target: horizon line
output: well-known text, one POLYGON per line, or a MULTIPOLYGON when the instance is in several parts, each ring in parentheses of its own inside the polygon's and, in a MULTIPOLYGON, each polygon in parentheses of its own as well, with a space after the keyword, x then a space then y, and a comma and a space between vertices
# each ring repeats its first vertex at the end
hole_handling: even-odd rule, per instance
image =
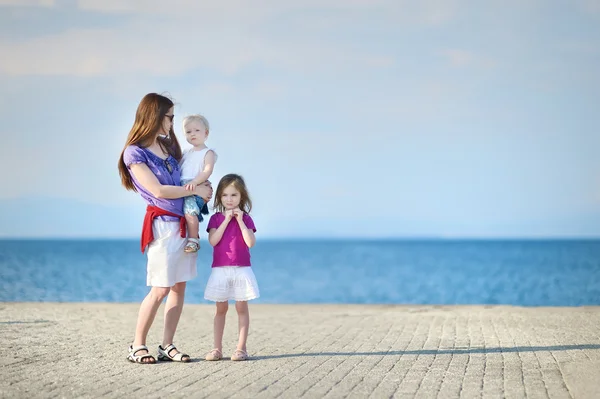
MULTIPOLYGON (((588 241, 595 241, 600 240, 600 236, 491 236, 435 236, 353 236, 349 237, 341 236, 316 236, 312 237, 304 236, 282 236, 278 237, 272 236, 262 237, 260 241, 579 241, 583 240, 588 241)), ((0 241, 39 241, 43 240, 54 241, 126 241, 139 240, 139 237, 81 236, 19 236, 15 237, 5 236, 0 236, 0 241)))

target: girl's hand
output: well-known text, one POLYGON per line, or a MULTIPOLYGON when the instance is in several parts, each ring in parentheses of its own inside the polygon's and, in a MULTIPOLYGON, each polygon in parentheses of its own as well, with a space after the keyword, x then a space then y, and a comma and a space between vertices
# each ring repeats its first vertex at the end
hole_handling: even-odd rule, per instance
POLYGON ((227 222, 231 221, 234 216, 235 216, 234 212, 236 212, 233 210, 229 210, 225 211, 225 217, 227 222))
POLYGON ((211 184, 207 181, 195 187, 194 188, 194 194, 204 199, 205 202, 208 203, 212 197, 213 193, 213 190, 211 184))
POLYGON ((240 223, 243 221, 243 211, 242 211, 238 208, 237 208, 233 210, 234 215, 239 224, 240 223))
POLYGON ((196 185, 190 182, 190 183, 184 185, 184 188, 188 191, 194 191, 196 186, 196 185))

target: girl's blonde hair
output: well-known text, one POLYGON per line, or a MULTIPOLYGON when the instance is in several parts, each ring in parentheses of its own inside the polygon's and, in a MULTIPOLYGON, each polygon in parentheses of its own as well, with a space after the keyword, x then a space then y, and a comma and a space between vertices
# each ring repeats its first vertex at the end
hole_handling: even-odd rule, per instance
POLYGON ((246 213, 250 213, 252 207, 252 203, 244 179, 240 175, 234 174, 228 174, 223 176, 219 182, 217 188, 214 203, 214 209, 219 212, 224 212, 225 208, 221 199, 224 190, 231 185, 240 192, 240 203, 239 208, 246 213))
POLYGON ((202 115, 198 114, 192 114, 194 115, 189 115, 184 118, 182 123, 184 132, 187 125, 192 122, 198 122, 202 123, 205 127, 208 133, 209 130, 210 132, 210 128, 208 120, 202 115))

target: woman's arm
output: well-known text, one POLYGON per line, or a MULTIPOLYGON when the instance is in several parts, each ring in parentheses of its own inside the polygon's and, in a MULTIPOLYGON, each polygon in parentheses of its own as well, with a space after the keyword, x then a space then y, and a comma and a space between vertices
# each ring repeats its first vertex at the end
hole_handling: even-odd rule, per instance
POLYGON ((197 186, 194 191, 188 191, 182 186, 163 185, 159 182, 154 173, 150 170, 146 164, 142 163, 135 163, 128 166, 131 172, 138 182, 156 198, 173 199, 185 197, 192 195, 198 195, 208 202, 212 196, 212 188, 208 182, 202 185, 197 186))

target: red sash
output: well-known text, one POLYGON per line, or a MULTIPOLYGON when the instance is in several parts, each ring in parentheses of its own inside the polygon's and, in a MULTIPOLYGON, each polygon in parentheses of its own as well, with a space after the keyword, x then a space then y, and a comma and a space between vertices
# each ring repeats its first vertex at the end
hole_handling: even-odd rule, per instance
POLYGON ((148 205, 143 223, 141 239, 141 250, 143 254, 145 249, 154 239, 152 225, 153 221, 156 217, 165 215, 170 216, 176 217, 180 219, 180 233, 182 238, 186 238, 186 224, 185 217, 175 214, 155 206, 148 205))

